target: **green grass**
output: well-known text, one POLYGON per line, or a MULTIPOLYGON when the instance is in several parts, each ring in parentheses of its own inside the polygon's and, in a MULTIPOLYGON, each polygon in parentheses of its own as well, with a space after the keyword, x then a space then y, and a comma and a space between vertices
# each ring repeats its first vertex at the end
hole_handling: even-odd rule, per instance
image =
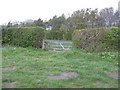
POLYGON ((4 46, 2 49, 2 53, 3 61, 2 59, 3 75, 3 88, 5 87, 5 83, 7 82, 9 83, 17 81, 17 84, 13 87, 16 88, 82 88, 80 87, 89 88, 104 88, 106 83, 107 84, 108 84, 110 88, 117 88, 118 86, 118 81, 117 79, 106 74, 104 71, 112 72, 116 72, 118 71, 117 58, 105 58, 101 57, 101 54, 93 53, 88 53, 84 51, 81 51, 73 49, 72 50, 60 53, 45 51, 41 49, 30 48, 26 48, 10 46, 4 46), (60 72, 74 72, 78 73, 78 76, 66 79, 56 80, 52 80, 48 79, 48 76, 51 76, 60 75, 60 72), (4 70, 4 68, 9 68, 12 67, 16 67, 16 69, 14 70, 4 70), (97 85, 96 81, 98 81, 102 82, 98 85, 97 85))

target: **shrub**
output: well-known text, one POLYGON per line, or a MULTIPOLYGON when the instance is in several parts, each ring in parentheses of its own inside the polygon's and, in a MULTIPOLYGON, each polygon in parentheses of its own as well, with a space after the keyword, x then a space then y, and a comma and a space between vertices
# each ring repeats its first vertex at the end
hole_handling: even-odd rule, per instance
POLYGON ((118 60, 118 52, 101 52, 97 54, 99 55, 99 56, 103 58, 114 59, 118 60))
POLYGON ((42 47, 42 43, 44 36, 44 28, 40 27, 17 27, 15 28, 7 28, 6 30, 2 31, 2 40, 3 38, 2 43, 4 44, 5 43, 19 46, 26 47, 30 46, 37 47, 41 48, 42 47))
POLYGON ((97 28, 92 29, 76 30, 75 30, 72 36, 72 40, 73 40, 74 47, 86 50, 86 51, 93 52, 106 51, 117 50, 117 49, 118 43, 117 45, 118 39, 118 33, 116 29, 115 28, 110 28, 112 29, 108 28, 99 28, 101 29, 97 28), (115 31, 113 30, 115 29, 115 31), (112 37, 112 41, 111 39, 112 37))
POLYGON ((63 39, 66 40, 72 40, 72 36, 73 30, 68 31, 70 32, 65 32, 64 35, 63 39))
POLYGON ((106 38, 107 44, 108 44, 112 47, 116 49, 118 49, 118 45, 120 44, 120 35, 119 37, 120 33, 120 28, 116 27, 112 27, 110 31, 108 33, 107 31, 106 38))
POLYGON ((53 29, 54 30, 46 31, 45 32, 45 38, 48 39, 52 39, 63 40, 61 39, 68 40, 72 40, 72 36, 73 30, 71 30, 67 32, 53 29))
POLYGON ((55 39, 59 40, 63 39, 63 32, 59 30, 52 30, 50 31, 45 31, 45 38, 48 39, 55 39))

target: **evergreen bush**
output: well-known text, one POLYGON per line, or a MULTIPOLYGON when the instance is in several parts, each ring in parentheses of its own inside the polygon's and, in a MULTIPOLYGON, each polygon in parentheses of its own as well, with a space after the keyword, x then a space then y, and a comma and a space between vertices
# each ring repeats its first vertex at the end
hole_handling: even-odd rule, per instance
POLYGON ((7 28, 7 29, 2 31, 2 43, 5 44, 7 44, 5 43, 15 45, 25 47, 31 46, 34 47, 42 48, 42 44, 44 37, 44 28, 40 27, 17 27, 13 28, 7 28))

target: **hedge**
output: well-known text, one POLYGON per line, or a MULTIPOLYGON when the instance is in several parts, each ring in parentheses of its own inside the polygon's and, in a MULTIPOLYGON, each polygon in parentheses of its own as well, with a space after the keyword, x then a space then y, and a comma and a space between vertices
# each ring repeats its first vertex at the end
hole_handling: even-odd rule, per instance
POLYGON ((58 30, 51 30, 49 31, 45 31, 45 37, 46 39, 50 39, 63 40, 72 40, 72 33, 73 31, 72 30, 68 32, 66 32, 58 30))
POLYGON ((14 28, 7 28, 7 29, 2 31, 2 44, 7 44, 5 43, 19 46, 25 47, 32 46, 33 47, 42 48, 42 44, 44 37, 44 28, 40 27, 16 27, 14 28))
POLYGON ((120 30, 120 28, 114 27, 110 28, 96 28, 92 29, 76 30, 74 31, 72 37, 74 47, 77 48, 85 50, 90 52, 94 52, 107 51, 111 51, 118 50, 118 44, 120 41, 119 34, 118 30, 120 30))
POLYGON ((45 38, 48 39, 53 39, 62 40, 63 38, 63 32, 59 30, 51 30, 49 31, 45 31, 45 38))
POLYGON ((112 27, 110 31, 108 32, 107 33, 106 37, 107 43, 113 46, 118 46, 120 43, 120 28, 116 27, 112 27))

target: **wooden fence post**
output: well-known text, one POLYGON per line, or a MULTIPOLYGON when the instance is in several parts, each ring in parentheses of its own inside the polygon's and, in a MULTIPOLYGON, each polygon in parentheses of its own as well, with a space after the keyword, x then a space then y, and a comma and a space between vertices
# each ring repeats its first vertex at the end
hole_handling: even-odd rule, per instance
POLYGON ((44 40, 43 38, 43 42, 42 49, 46 48, 45 47, 44 44, 44 40))

